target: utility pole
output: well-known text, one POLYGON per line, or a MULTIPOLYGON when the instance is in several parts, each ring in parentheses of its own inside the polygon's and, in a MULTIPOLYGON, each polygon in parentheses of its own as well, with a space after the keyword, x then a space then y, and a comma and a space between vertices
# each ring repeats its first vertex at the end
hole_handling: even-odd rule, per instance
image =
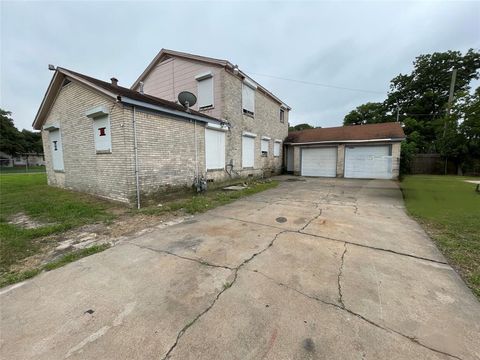
MULTIPOLYGON (((450 114, 451 106, 453 101, 454 91, 455 84, 456 80, 457 69, 454 68, 452 72, 451 82, 450 86, 448 103, 447 104, 447 110, 444 123, 444 131, 443 135, 445 139, 447 124, 447 118, 450 114)), ((447 174, 447 169, 448 159, 446 155, 445 160, 445 167, 444 172, 446 176, 447 174)))

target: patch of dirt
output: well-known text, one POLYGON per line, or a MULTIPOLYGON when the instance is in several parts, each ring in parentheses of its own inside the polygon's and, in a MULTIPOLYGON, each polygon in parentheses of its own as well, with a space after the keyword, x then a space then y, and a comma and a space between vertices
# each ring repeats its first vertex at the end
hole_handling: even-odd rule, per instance
POLYGON ((54 225, 50 223, 45 223, 38 220, 35 220, 31 218, 26 214, 22 212, 20 212, 10 217, 8 223, 26 229, 33 229, 45 226, 52 225, 54 225))
MULTIPOLYGON (((100 223, 90 224, 68 231, 64 233, 45 237, 38 240, 41 249, 36 254, 26 258, 19 263, 11 267, 10 271, 19 272, 38 267, 55 260, 67 253, 96 245, 107 244, 114 246, 124 241, 158 229, 180 223, 191 217, 180 212, 157 215, 150 215, 138 214, 132 215, 124 211, 119 213, 120 216, 110 224, 100 223)), ((45 226, 44 223, 38 226, 45 226)))

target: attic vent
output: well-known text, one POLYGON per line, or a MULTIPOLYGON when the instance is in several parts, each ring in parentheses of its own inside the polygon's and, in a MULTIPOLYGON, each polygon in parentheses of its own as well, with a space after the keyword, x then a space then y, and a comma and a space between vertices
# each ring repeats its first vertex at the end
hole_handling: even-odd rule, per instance
POLYGON ((69 84, 70 83, 72 82, 68 79, 64 79, 64 81, 62 83, 62 87, 63 87, 69 84))

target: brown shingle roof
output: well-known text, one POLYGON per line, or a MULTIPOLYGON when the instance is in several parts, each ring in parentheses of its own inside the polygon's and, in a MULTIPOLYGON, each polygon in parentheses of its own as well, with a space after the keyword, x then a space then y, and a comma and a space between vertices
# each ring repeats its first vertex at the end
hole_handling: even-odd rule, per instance
POLYGON ((325 128, 318 128, 298 131, 290 132, 285 142, 288 143, 301 143, 335 141, 341 142, 345 141, 385 139, 394 139, 401 140, 406 137, 400 124, 401 123, 393 122, 388 123, 359 125, 325 128))

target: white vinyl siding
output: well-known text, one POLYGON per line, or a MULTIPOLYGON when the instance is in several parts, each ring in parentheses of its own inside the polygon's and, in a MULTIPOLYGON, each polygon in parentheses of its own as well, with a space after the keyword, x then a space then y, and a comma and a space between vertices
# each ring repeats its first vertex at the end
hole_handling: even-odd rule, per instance
POLYGON ((49 132, 50 145, 52 153, 52 159, 53 169, 57 171, 64 171, 63 148, 61 138, 60 129, 56 129, 49 132))
POLYGON ((255 138, 247 136, 243 136, 242 139, 242 166, 243 168, 254 167, 255 149, 255 138))
POLYGON ((94 134, 95 148, 97 152, 111 152, 112 149, 111 144, 111 139, 110 126, 109 115, 98 117, 93 118, 93 128, 94 134))
POLYGON ((278 157, 280 156, 281 142, 277 141, 275 141, 274 143, 274 147, 273 154, 274 152, 274 157, 278 157))
POLYGON ((197 81, 198 101, 198 106, 200 110, 206 108, 210 108, 214 106, 214 96, 213 79, 211 76, 197 81))
POLYGON ((255 109, 255 90, 251 87, 248 85, 244 83, 242 89, 242 102, 243 112, 249 115, 254 115, 255 109))
POLYGON ((225 132, 209 129, 205 129, 205 150, 206 166, 207 170, 219 169, 223 169, 225 166, 225 132))
POLYGON ((301 175, 306 176, 336 177, 337 153, 337 147, 328 147, 326 148, 306 148, 302 149, 301 157, 301 175))
POLYGON ((392 157, 390 154, 390 148, 389 144, 384 146, 347 146, 345 150, 345 171, 344 176, 347 178, 362 178, 385 179, 392 179, 392 157))

